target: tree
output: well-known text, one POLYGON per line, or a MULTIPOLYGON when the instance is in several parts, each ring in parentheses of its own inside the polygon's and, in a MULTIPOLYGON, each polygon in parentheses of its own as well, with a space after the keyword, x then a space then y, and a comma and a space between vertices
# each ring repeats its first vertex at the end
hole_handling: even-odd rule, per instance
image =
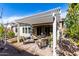
POLYGON ((66 30, 66 34, 71 38, 73 39, 74 38, 79 39, 79 4, 77 3, 71 3, 73 4, 69 4, 68 12, 65 19, 66 30))

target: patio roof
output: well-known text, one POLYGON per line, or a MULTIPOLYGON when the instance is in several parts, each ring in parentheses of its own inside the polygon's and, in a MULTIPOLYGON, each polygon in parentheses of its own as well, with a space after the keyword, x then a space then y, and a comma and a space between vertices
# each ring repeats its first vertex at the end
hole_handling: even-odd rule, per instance
POLYGON ((35 24, 48 23, 54 22, 53 21, 52 13, 53 15, 53 13, 57 13, 60 9, 58 7, 57 9, 53 9, 43 12, 37 13, 39 14, 35 14, 31 16, 30 16, 20 19, 16 20, 17 23, 22 23, 33 24, 31 25, 35 24))

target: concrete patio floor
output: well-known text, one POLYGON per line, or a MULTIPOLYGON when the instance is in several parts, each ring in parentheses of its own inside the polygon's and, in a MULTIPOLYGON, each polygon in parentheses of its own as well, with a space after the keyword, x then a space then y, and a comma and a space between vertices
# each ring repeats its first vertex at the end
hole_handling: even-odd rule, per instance
MULTIPOLYGON (((23 42, 19 42, 21 43, 8 43, 11 45, 16 48, 20 50, 23 50, 30 53, 30 54, 42 56, 52 56, 53 55, 52 48, 47 47, 42 49, 40 49, 36 43, 23 44, 23 42)), ((9 41, 8 40, 8 42, 9 42, 9 41)))
POLYGON ((36 56, 32 54, 23 50, 19 50, 14 47, 11 45, 7 43, 4 49, 0 49, 0 56, 36 56))

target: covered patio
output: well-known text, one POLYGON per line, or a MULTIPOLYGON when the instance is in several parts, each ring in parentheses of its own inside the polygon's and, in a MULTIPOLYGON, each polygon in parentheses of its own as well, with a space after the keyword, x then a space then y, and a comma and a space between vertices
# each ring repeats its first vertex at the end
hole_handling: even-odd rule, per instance
POLYGON ((60 9, 58 8, 56 9, 50 10, 36 14, 32 15, 33 16, 26 17, 22 19, 16 20, 16 21, 18 25, 18 31, 17 42, 21 42, 19 41, 20 37, 20 34, 19 36, 20 32, 19 27, 20 23, 25 24, 30 24, 32 27, 32 35, 39 36, 39 35, 43 36, 46 35, 44 36, 49 36, 51 31, 52 35, 53 35, 53 40, 52 38, 53 42, 53 55, 56 55, 56 50, 55 52, 56 48, 56 41, 58 37, 59 39, 59 35, 57 34, 59 34, 59 30, 60 24, 59 23, 61 19, 60 18, 60 9))

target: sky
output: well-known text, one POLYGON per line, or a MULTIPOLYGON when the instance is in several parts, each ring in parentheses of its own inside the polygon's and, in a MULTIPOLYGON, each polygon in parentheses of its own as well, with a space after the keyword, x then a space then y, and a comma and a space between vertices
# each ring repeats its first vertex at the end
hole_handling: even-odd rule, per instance
POLYGON ((67 12, 68 6, 68 4, 64 3, 0 3, 0 14, 1 12, 1 8, 3 8, 3 12, 2 19, 4 23, 6 22, 10 22, 15 20, 18 19, 31 15, 41 12, 45 11, 56 8, 60 7, 62 15, 61 13, 62 18, 63 16, 64 18, 67 12))

